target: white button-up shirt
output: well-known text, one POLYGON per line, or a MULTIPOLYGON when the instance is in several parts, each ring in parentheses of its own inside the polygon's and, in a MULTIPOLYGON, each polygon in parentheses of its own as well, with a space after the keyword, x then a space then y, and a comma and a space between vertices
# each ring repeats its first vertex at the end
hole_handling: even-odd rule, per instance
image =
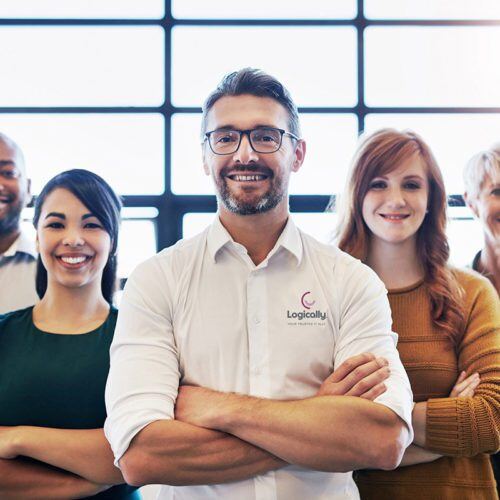
MULTIPOLYGON (((137 432, 155 420, 174 418, 174 407, 179 384, 198 385, 225 392, 234 392, 272 399, 299 399, 314 396, 323 381, 348 357, 368 351, 388 359, 391 371, 390 378, 386 381, 387 391, 375 401, 388 406, 404 420, 410 429, 407 446, 412 441, 411 422, 412 396, 409 382, 396 350, 397 336, 391 332, 391 315, 384 285, 369 268, 334 247, 322 244, 302 232, 289 220, 274 248, 263 262, 256 266, 243 246, 234 242, 217 218, 203 233, 191 239, 181 241, 140 265, 130 276, 122 299, 115 336, 111 349, 111 365, 106 392, 108 416, 104 429, 118 462, 137 432)), ((359 498, 351 473, 327 473, 292 465, 239 482, 208 486, 162 487, 159 499, 209 499, 216 498, 269 500, 359 498)))
POLYGON ((5 252, 0 255, 0 314, 24 308, 35 304, 38 300, 35 283, 36 271, 36 262, 37 254, 34 241, 22 231, 21 234, 5 252))

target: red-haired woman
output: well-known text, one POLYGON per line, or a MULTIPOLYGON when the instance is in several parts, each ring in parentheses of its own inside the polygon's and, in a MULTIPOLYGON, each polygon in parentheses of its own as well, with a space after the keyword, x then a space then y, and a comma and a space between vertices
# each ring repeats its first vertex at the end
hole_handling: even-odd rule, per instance
POLYGON ((400 467, 393 471, 358 471, 357 482, 363 499, 410 499, 414 498, 476 500, 498 498, 488 454, 496 452, 500 446, 500 310, 496 293, 489 282, 475 273, 451 268, 448 264, 449 249, 445 233, 446 219, 446 197, 441 173, 429 148, 419 136, 411 132, 383 129, 365 138, 355 155, 344 197, 338 235, 341 249, 360 259, 375 270, 388 289, 393 316, 393 328, 399 335, 398 350, 411 382, 415 404, 413 414, 414 442, 407 450, 400 467))

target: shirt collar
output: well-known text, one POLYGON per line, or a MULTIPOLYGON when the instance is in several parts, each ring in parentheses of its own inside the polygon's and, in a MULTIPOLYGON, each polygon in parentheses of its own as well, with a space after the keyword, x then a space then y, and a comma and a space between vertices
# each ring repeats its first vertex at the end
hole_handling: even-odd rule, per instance
POLYGON ((36 259, 37 255, 36 246, 34 242, 25 232, 21 231, 20 235, 4 253, 3 256, 6 257, 11 257, 18 253, 24 253, 29 255, 36 259))
MULTIPOLYGON (((279 248, 283 248, 293 254, 297 261, 297 266, 301 263, 303 251, 302 240, 298 229, 290 217, 289 217, 286 225, 278 239, 276 245, 270 253, 269 257, 277 252, 279 248)), ((229 243, 236 244, 217 216, 208 231, 207 240, 207 248, 212 258, 215 262, 219 251, 229 243)))

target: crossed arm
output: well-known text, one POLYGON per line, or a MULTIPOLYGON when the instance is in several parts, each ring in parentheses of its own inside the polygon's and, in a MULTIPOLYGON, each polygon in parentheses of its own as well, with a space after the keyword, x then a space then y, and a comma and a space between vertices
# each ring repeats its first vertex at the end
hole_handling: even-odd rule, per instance
POLYGON ((93 483, 75 475, 48 465, 26 459, 20 458, 18 459, 0 459, 0 498, 5 500, 24 499, 28 498, 39 500, 45 499, 50 500, 73 498, 81 498, 97 494, 108 487, 93 483))
POLYGON ((385 361, 370 354, 362 354, 349 359, 325 381, 315 397, 297 401, 281 401, 267 400, 230 393, 222 393, 199 387, 181 387, 176 406, 176 420, 161 420, 151 423, 136 435, 119 464, 128 483, 138 485, 157 482, 176 485, 220 483, 245 479, 292 463, 314 469, 330 471, 347 471, 357 467, 395 468, 400 461, 404 447, 406 426, 394 412, 371 401, 386 390, 383 381, 390 375, 385 361), (354 436, 353 428, 363 428, 359 436, 354 436))
POLYGON ((77 498, 91 496, 107 489, 112 485, 125 482, 121 473, 113 464, 113 455, 102 429, 81 430, 56 429, 43 427, 16 426, 12 427, 0 427, 0 498, 5 499, 27 498, 40 499, 77 498))

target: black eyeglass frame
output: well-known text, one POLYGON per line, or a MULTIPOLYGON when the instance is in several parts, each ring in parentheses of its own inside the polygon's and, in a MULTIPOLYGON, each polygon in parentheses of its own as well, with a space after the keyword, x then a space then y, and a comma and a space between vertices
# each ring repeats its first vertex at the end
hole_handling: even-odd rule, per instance
POLYGON ((243 135, 247 135, 249 143, 253 151, 260 154, 271 154, 277 152, 281 147, 284 135, 288 136, 298 141, 302 140, 294 134, 286 131, 282 129, 275 127, 258 127, 251 129, 244 130, 230 129, 215 129, 211 131, 205 133, 204 142, 207 141, 212 152, 217 155, 228 155, 236 153, 240 147, 243 135), (251 132, 257 131, 258 130, 274 130, 280 132, 280 141, 278 147, 273 151, 267 151, 265 152, 257 150, 254 146, 252 140, 250 136, 251 132), (239 139, 238 143, 236 147, 233 151, 226 153, 221 153, 214 151, 210 139, 210 135, 215 132, 222 131, 225 130, 231 132, 235 132, 239 133, 239 139))

